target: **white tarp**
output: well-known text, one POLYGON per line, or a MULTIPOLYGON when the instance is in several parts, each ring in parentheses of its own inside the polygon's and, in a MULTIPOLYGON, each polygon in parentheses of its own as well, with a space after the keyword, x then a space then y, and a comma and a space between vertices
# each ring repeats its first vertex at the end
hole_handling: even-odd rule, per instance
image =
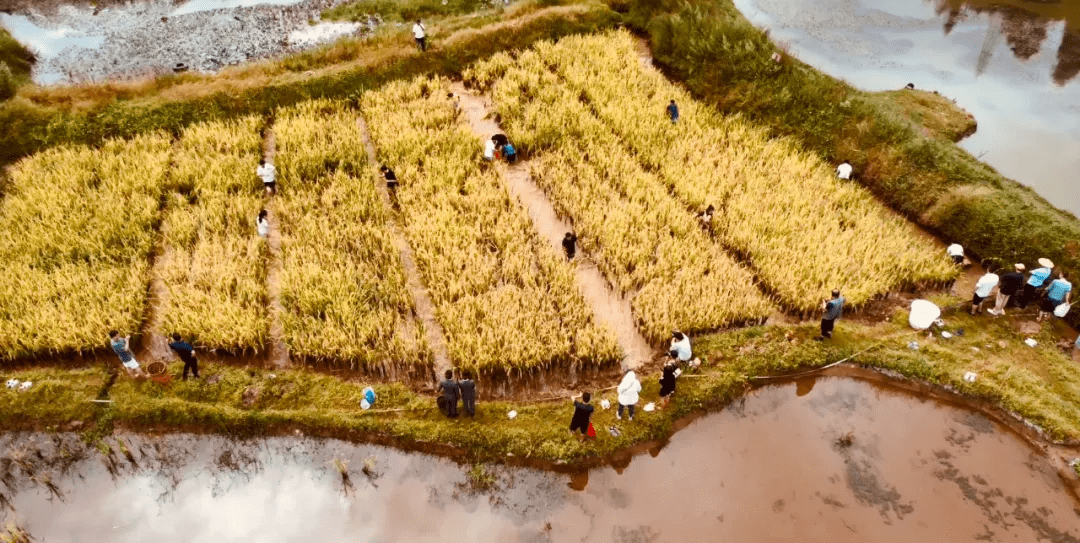
POLYGON ((941 311, 934 303, 920 299, 912 301, 909 322, 912 327, 919 330, 924 330, 929 328, 940 315, 941 311))

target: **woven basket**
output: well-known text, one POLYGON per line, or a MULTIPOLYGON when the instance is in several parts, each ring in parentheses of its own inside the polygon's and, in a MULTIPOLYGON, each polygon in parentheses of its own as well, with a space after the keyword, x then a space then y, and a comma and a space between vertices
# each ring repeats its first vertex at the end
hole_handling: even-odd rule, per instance
POLYGON ((152 376, 156 376, 164 374, 167 370, 167 366, 165 362, 161 361, 155 361, 148 364, 147 368, 147 372, 152 376))

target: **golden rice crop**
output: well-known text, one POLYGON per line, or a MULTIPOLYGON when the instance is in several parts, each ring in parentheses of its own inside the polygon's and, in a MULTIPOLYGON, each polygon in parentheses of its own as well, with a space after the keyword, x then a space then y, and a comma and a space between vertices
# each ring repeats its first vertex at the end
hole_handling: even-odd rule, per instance
POLYGON ((164 249, 156 267, 169 293, 159 310, 163 313, 163 333, 170 334, 176 332, 193 339, 203 346, 234 351, 259 351, 265 347, 268 337, 266 265, 266 243, 256 235, 255 219, 262 206, 261 184, 253 172, 261 155, 261 118, 247 117, 243 119, 196 124, 186 129, 181 137, 168 187, 177 191, 169 196, 163 225, 164 249))
POLYGON ((363 96, 361 105, 382 161, 395 170, 401 183, 398 191, 406 234, 416 254, 417 264, 430 291, 454 365, 495 371, 524 370, 572 364, 605 365, 618 361, 620 353, 611 331, 597 324, 575 285, 572 270, 548 243, 538 238, 524 210, 509 198, 496 170, 482 160, 480 145, 446 97, 447 81, 418 79, 410 82, 397 82, 363 96))
POLYGON ((771 303, 759 292, 749 271, 736 263, 720 246, 708 237, 682 205, 671 196, 653 173, 647 172, 578 98, 578 93, 561 84, 536 52, 526 52, 513 62, 507 57, 498 57, 488 64, 481 63, 470 76, 478 80, 493 75, 492 95, 508 131, 525 149, 546 150, 535 159, 532 174, 561 212, 572 218, 583 248, 591 254, 603 272, 621 292, 633 295, 632 305, 641 322, 642 333, 653 343, 660 343, 675 329, 694 334, 765 318, 771 311, 771 303))
POLYGON ((159 200, 171 150, 169 138, 154 133, 126 141, 107 141, 100 149, 69 147, 51 149, 22 160, 13 167, 10 187, 0 206, 0 276, 6 278, 0 284, 0 357, 7 359, 94 350, 105 346, 105 334, 112 328, 135 333, 143 319, 148 278, 147 260, 154 241, 154 226, 158 219, 159 200))
POLYGON ((277 148, 276 161, 280 175, 276 212, 282 235, 282 302, 285 340, 293 354, 313 359, 327 359, 366 367, 390 361, 415 366, 430 364, 431 356, 420 321, 413 319, 413 301, 407 289, 405 275, 388 226, 388 214, 375 187, 373 166, 367 163, 357 122, 358 114, 343 103, 318 100, 280 111, 274 129, 277 148))
POLYGON ((556 44, 545 43, 515 61, 504 55, 480 66, 471 74, 476 84, 493 88, 504 115, 521 119, 512 125, 524 129, 520 137, 541 148, 564 138, 598 141, 630 150, 630 155, 689 211, 699 211, 711 204, 717 208, 712 231, 722 243, 745 257, 764 284, 789 308, 811 312, 830 289, 841 287, 849 301, 857 305, 892 289, 927 281, 945 281, 956 274, 940 251, 911 225, 887 210, 857 185, 836 179, 828 165, 786 140, 770 140, 766 131, 738 118, 727 118, 696 101, 656 71, 640 66, 631 36, 623 31, 603 35, 567 38, 556 44), (553 123, 537 123, 530 117, 574 105, 578 114, 588 118, 573 122, 582 132, 558 133, 553 123), (666 121, 665 107, 674 98, 682 113, 676 125, 666 121))

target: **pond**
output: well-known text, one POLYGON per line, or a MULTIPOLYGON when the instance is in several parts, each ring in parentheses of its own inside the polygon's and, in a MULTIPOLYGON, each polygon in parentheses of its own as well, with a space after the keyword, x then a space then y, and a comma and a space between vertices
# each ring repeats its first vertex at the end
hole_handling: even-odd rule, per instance
POLYGON ((116 452, 108 458, 85 448, 73 434, 8 434, 0 437, 3 524, 17 523, 39 541, 298 541, 598 541, 691 541, 706 533, 715 541, 985 541, 1080 542, 1080 521, 1073 496, 1048 461, 1015 435, 984 416, 853 379, 830 377, 759 389, 720 412, 700 418, 648 454, 611 459, 611 466, 572 475, 516 467, 488 467, 470 477, 469 468, 442 458, 341 441, 283 437, 243 441, 192 435, 143 436, 127 434, 108 439, 116 452), (350 474, 344 483, 339 466, 350 474))
POLYGON ((834 76, 870 91, 901 89, 910 82, 920 89, 940 92, 974 115, 979 124, 977 133, 961 142, 961 146, 1005 175, 1031 187, 1056 206, 1080 216, 1080 194, 1076 181, 1080 166, 1080 44, 1080 3, 976 0, 734 0, 737 7, 754 25, 769 29, 774 40, 788 47, 792 55, 834 76))

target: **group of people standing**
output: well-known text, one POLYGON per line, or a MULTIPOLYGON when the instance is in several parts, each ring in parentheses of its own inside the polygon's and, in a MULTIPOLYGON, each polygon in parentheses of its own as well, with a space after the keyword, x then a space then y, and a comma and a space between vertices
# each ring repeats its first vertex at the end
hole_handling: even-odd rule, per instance
MULTIPOLYGON (((1064 316, 1071 304, 1072 285, 1064 271, 1054 272, 1054 263, 1047 258, 1040 258, 1036 269, 1025 275, 1027 268, 1024 263, 1015 263, 1010 271, 999 275, 995 265, 988 261, 984 262, 985 273, 976 283, 972 299, 970 313, 974 315, 981 313, 983 303, 997 290, 994 307, 986 312, 996 316, 1004 316, 1006 307, 1013 306, 1024 309, 1033 302, 1037 303, 1038 311, 1037 322, 1042 322, 1054 314, 1064 316)), ((962 248, 956 243, 949 247, 949 254, 956 260, 956 252, 959 247, 962 262, 962 248)))

